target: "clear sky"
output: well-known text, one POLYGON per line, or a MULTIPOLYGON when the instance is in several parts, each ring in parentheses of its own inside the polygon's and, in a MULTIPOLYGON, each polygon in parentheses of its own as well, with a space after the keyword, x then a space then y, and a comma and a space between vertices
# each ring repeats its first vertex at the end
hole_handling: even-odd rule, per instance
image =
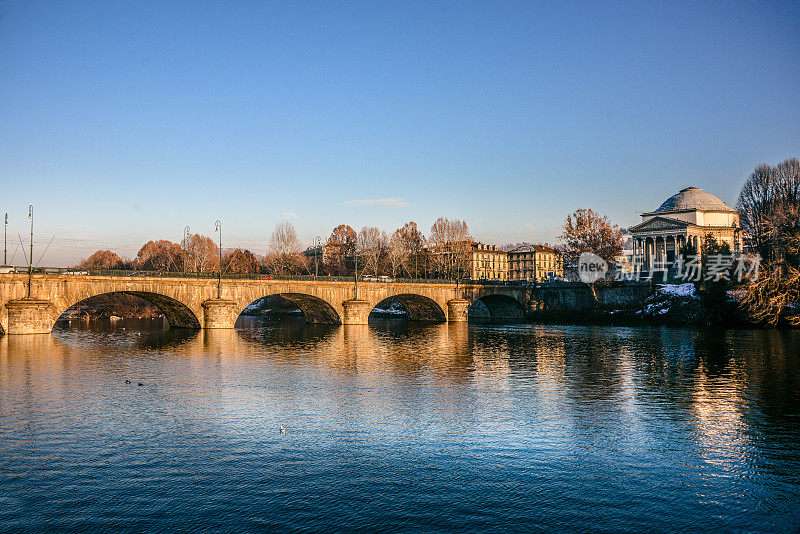
POLYGON ((75 261, 102 247, 130 257, 148 239, 181 240, 183 228, 213 236, 214 219, 222 219, 224 246, 244 246, 262 254, 275 222, 290 216, 305 244, 341 223, 392 230, 415 219, 426 233, 439 215, 466 219, 475 237, 488 242, 553 241, 566 214, 580 207, 594 208, 624 228, 684 186, 698 186, 733 204, 743 181, 757 164, 800 156, 800 2, 586 2, 285 2, 25 1, 0 3, 0 213, 8 211, 12 246, 28 232, 27 205, 35 204, 37 247, 57 237, 41 264, 57 265, 75 261))

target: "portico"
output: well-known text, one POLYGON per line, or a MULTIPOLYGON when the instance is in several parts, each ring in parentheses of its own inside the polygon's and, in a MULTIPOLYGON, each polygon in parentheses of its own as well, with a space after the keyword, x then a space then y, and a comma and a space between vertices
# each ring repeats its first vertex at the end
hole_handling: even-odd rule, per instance
POLYGON ((718 243, 727 244, 734 254, 740 251, 740 232, 738 212, 713 195, 695 187, 687 187, 668 199, 655 211, 642 214, 642 222, 628 229, 633 237, 633 262, 641 266, 642 270, 652 271, 658 269, 668 270, 676 260, 681 250, 688 245, 699 253, 702 249, 708 236, 713 236, 718 243))

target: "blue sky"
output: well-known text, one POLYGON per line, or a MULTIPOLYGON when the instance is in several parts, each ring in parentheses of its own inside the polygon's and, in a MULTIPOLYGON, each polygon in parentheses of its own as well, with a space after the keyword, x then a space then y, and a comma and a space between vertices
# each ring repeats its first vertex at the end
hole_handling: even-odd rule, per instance
POLYGON ((490 242, 553 241, 567 212, 590 206, 625 227, 682 187, 696 185, 733 204, 743 181, 757 164, 800 155, 800 4, 793 2, 534 3, 530 2, 2 2, 0 13, 0 212, 8 211, 12 244, 27 232, 27 204, 36 204, 37 245, 57 236, 42 264, 73 262, 99 248, 110 248, 130 257, 149 238, 180 240, 184 226, 211 236, 215 218, 223 221, 225 246, 244 246, 262 254, 275 222, 290 216, 306 244, 341 223, 378 226, 390 231, 413 219, 426 231, 439 215, 466 219, 475 237, 490 242))

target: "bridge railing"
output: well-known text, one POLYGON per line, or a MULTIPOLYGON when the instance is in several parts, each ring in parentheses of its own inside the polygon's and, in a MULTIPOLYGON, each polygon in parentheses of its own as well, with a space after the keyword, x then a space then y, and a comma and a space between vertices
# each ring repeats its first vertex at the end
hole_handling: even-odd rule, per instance
MULTIPOLYGON (((157 278, 216 279, 220 275, 216 272, 195 272, 169 271, 137 270, 105 269, 90 269, 70 267, 37 267, 32 270, 34 275, 94 276, 100 276, 134 278, 144 277, 157 278)), ((354 282, 354 276, 308 275, 287 275, 240 273, 228 273, 222 272, 222 280, 268 280, 354 282)), ((455 280, 451 279, 431 278, 413 278, 361 275, 358 283, 415 283, 438 284, 456 284, 455 280)), ((465 284, 497 285, 510 286, 529 286, 534 284, 526 281, 462 280, 458 283, 465 284)), ((27 267, 15 267, 0 274, 27 274, 27 267)))

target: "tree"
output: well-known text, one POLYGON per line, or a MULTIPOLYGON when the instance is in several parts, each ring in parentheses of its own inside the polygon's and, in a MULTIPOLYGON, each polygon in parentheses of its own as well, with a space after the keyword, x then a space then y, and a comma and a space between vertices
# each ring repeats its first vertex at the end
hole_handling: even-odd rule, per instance
MULTIPOLYGON (((612 262, 614 257, 620 254, 624 244, 624 237, 617 225, 613 225, 606 216, 602 216, 590 209, 579 209, 567 216, 562 228, 562 234, 558 237, 564 242, 560 249, 564 256, 565 264, 565 271, 569 269, 574 271, 577 267, 579 256, 585 252, 594 253, 608 263, 612 262)), ((595 283, 588 284, 595 302, 599 300, 596 292, 595 283)))
POLYGON ((759 165, 744 184, 737 203, 747 249, 761 257, 760 275, 751 277, 746 287, 745 296, 742 303, 752 320, 774 326, 783 320, 793 325, 800 325, 800 315, 791 312, 800 300, 800 162, 795 158, 790 158, 774 167, 765 164, 759 165))
POLYGON ((270 237, 268 258, 267 265, 270 271, 279 274, 295 274, 301 271, 305 262, 301 256, 301 246, 295 229, 291 222, 286 219, 275 224, 275 228, 270 237))
POLYGON ((357 248, 359 257, 363 258, 362 271, 371 273, 376 276, 379 274, 382 260, 386 252, 387 246, 387 237, 385 232, 381 232, 378 228, 364 226, 358 234, 357 248))
POLYGON ((219 249, 215 242, 209 237, 195 234, 188 237, 182 244, 186 251, 185 258, 186 266, 186 270, 190 272, 204 273, 215 272, 219 269, 219 249))
POLYGON ((335 274, 346 274, 350 269, 356 249, 357 241, 357 234, 350 226, 342 224, 334 228, 326 244, 328 251, 328 267, 331 272, 335 274))
POLYGON ((90 269, 120 269, 123 265, 123 260, 115 253, 109 250, 98 250, 86 259, 82 260, 79 267, 90 269))
POLYGON ((591 252, 601 257, 607 262, 612 262, 614 257, 619 256, 624 244, 624 237, 617 225, 612 224, 606 216, 602 216, 590 209, 579 209, 567 216, 562 228, 562 233, 559 237, 564 243, 560 248, 571 264, 575 263, 579 255, 584 252, 591 252))
POLYGON ((401 268, 407 265, 410 251, 407 243, 404 238, 402 231, 404 229, 398 229, 393 233, 388 245, 388 259, 391 269, 392 277, 396 277, 401 268))
POLYGON ((432 226, 429 239, 435 261, 435 268, 440 276, 446 276, 447 278, 460 277, 469 272, 469 259, 473 241, 468 228, 467 223, 458 219, 450 220, 441 216, 432 226))
POLYGON ((417 225, 414 221, 410 221, 395 232, 399 239, 401 245, 404 250, 400 255, 403 261, 401 263, 405 268, 408 275, 412 273, 415 278, 418 277, 420 264, 422 266, 422 254, 425 244, 425 237, 418 229, 417 225))
POLYGON ((182 263, 182 250, 180 245, 166 240, 159 240, 157 241, 150 241, 143 246, 137 254, 136 262, 137 268, 144 270, 163 271, 178 271, 182 263))
POLYGON ((259 272, 259 262, 252 253, 248 250, 235 249, 234 251, 226 253, 223 257, 223 267, 224 271, 229 273, 254 274, 259 272))
POLYGON ((800 205, 800 162, 795 158, 790 158, 774 167, 764 164, 758 166, 744 184, 737 201, 737 209, 740 213, 740 223, 743 231, 746 248, 752 252, 760 254, 764 260, 773 260, 776 250, 774 246, 776 223, 781 218, 788 207, 800 205))

